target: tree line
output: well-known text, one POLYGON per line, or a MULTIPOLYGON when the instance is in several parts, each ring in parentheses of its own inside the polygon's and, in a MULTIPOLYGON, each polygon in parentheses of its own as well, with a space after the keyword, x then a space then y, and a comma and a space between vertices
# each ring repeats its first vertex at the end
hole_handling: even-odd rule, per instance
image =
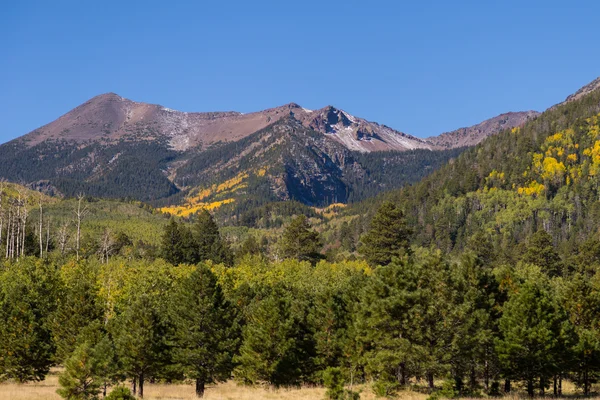
POLYGON ((359 244, 360 260, 333 263, 323 260, 321 237, 303 216, 295 218, 284 230, 275 259, 266 257, 256 239, 244 244, 245 253, 233 256, 210 214, 202 213, 191 228, 173 220, 164 228, 161 256, 153 259, 60 257, 56 251, 43 258, 27 256, 5 260, 0 270, 0 378, 22 382, 44 379, 53 365, 63 365, 59 392, 65 399, 94 398, 111 391, 125 394, 124 381, 142 398, 146 382, 193 381, 197 395, 201 397, 207 385, 232 378, 241 383, 286 386, 327 383, 329 398, 355 398, 359 394, 342 388, 367 382, 378 396, 391 396, 404 388, 417 385, 448 396, 499 395, 523 386, 528 394, 561 393, 563 379, 572 381, 588 396, 600 373, 600 338, 598 314, 600 307, 600 240, 588 241, 576 261, 567 263, 559 255, 546 231, 540 230, 528 239, 518 263, 504 263, 491 253, 484 239, 476 240, 459 256, 450 258, 439 250, 411 245, 411 230, 401 210, 392 203, 383 203, 359 244), (443 387, 436 387, 436 380, 445 380, 443 387))

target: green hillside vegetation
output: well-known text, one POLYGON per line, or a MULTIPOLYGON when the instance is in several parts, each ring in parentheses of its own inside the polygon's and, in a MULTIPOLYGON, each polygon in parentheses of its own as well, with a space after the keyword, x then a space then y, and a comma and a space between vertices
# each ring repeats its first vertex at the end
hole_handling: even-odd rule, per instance
POLYGON ((215 383, 233 378, 241 384, 280 387, 327 384, 327 398, 357 398, 353 383, 364 385, 380 397, 394 398, 409 388, 440 398, 498 396, 502 393, 561 396, 563 381, 574 384, 579 396, 597 393, 600 374, 600 242, 600 90, 551 110, 524 126, 487 139, 415 185, 346 207, 310 208, 300 203, 271 203, 255 208, 246 218, 248 225, 218 226, 232 218, 202 210, 183 218, 171 217, 143 204, 83 199, 58 200, 42 197, 42 224, 39 217, 39 194, 13 185, 0 193, 0 378, 17 382, 43 380, 52 366, 62 365, 59 394, 65 398, 95 399, 109 387, 129 382, 135 395, 143 398, 145 382, 191 382, 199 398, 215 383), (67 246, 59 222, 69 220, 67 246))
POLYGON ((412 241, 420 245, 437 247, 445 252, 458 253, 479 242, 485 241, 499 257, 512 261, 516 260, 521 251, 521 246, 532 234, 541 229, 547 231, 563 256, 567 257, 575 252, 580 244, 589 238, 593 240, 598 232, 597 223, 600 204, 598 167, 600 92, 596 91, 581 99, 552 109, 520 128, 512 129, 491 137, 462 154, 418 183, 397 191, 382 194, 366 202, 352 205, 343 213, 353 221, 345 234, 338 228, 333 235, 351 234, 356 247, 358 238, 366 228, 376 208, 385 201, 392 201, 405 211, 408 223, 413 230, 412 241))

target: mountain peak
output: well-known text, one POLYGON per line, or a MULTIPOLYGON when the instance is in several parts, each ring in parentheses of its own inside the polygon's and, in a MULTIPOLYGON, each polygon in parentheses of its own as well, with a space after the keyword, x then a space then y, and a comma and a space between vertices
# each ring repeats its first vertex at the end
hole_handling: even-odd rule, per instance
POLYGON ((600 77, 599 77, 594 80, 588 84, 579 89, 578 91, 573 94, 568 96, 564 102, 568 102, 576 100, 592 92, 593 91, 600 89, 600 77))

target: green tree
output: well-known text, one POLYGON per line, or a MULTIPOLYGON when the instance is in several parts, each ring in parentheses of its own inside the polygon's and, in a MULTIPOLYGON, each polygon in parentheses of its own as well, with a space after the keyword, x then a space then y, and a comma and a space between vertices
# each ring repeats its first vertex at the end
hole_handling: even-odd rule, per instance
POLYGON ((146 293, 132 293, 129 301, 122 313, 115 318, 110 327, 111 333, 115 343, 116 350, 126 376, 137 382, 139 396, 143 397, 145 380, 158 372, 168 359, 167 327, 165 317, 161 312, 161 308, 157 305, 156 300, 146 293))
POLYGON ((106 398, 106 400, 136 400, 136 397, 132 395, 130 390, 127 388, 123 386, 116 386, 110 393, 106 398))
POLYGON ((242 244, 237 252, 237 258, 240 259, 248 255, 256 256, 257 255, 261 255, 264 253, 264 249, 254 235, 250 234, 242 244))
POLYGON ((496 342, 496 350, 502 367, 503 373, 507 378, 515 380, 522 380, 526 382, 529 396, 534 396, 534 384, 538 379, 542 393, 549 381, 561 368, 561 359, 565 358, 561 350, 570 347, 569 328, 566 314, 553 293, 547 277, 534 267, 526 265, 521 265, 516 273, 523 276, 515 289, 511 292, 508 300, 503 307, 503 313, 499 321, 500 337, 496 342))
POLYGON ((410 243, 409 238, 411 232, 406 223, 403 212, 393 202, 385 202, 378 210, 373 219, 367 233, 361 237, 362 246, 359 247, 359 252, 363 254, 366 260, 373 266, 389 264, 396 257, 401 257, 410 252, 410 243))
POLYGON ((558 276, 562 275, 562 263, 560 257, 553 244, 552 237, 544 230, 539 230, 530 237, 527 243, 526 250, 523 256, 522 261, 526 263, 539 266, 542 270, 544 272, 550 276, 558 276))
POLYGON ((589 277, 585 271, 581 273, 576 273, 570 280, 559 287, 560 297, 568 314, 569 320, 575 331, 576 339, 571 350, 573 359, 569 369, 573 371, 572 378, 583 390, 584 395, 590 395, 591 385, 597 381, 600 376, 600 274, 589 277))
POLYGON ((199 265, 197 269, 188 277, 179 282, 170 301, 170 315, 173 327, 173 334, 175 345, 173 351, 173 361, 180 365, 186 377, 196 380, 196 395, 201 398, 204 394, 205 384, 227 380, 230 376, 233 369, 233 363, 232 359, 237 350, 238 344, 239 330, 234 309, 225 299, 214 275, 209 268, 204 265, 199 265))
POLYGON ((97 399, 102 383, 96 376, 96 361, 94 354, 93 346, 89 342, 85 342, 76 347, 72 355, 66 360, 64 372, 59 376, 59 383, 61 387, 56 391, 60 396, 68 400, 82 400, 97 399))
POLYGON ((54 311, 56 303, 56 289, 58 285, 55 267, 47 262, 30 258, 25 258, 16 263, 6 264, 0 272, 0 379, 13 379, 19 382, 24 382, 34 380, 43 380, 53 363, 55 348, 49 325, 48 317, 54 311))
POLYGON ((184 245, 181 231, 180 230, 180 226, 174 218, 171 218, 168 224, 165 226, 161 241, 161 255, 165 260, 174 265, 182 264, 185 260, 184 253, 184 245))
POLYGON ((232 265, 232 253, 227 242, 221 237, 218 226, 210 213, 206 210, 203 210, 197 214, 193 230, 193 236, 198 256, 198 261, 210 260, 216 263, 223 263, 227 265, 232 265))
POLYGON ((243 382, 252 384, 260 382, 268 382, 276 386, 298 385, 303 382, 307 382, 313 374, 312 358, 314 354, 314 346, 307 321, 308 304, 304 298, 296 291, 282 284, 279 284, 267 290, 251 303, 247 311, 246 324, 243 329, 243 341, 238 355, 234 360, 238 365, 235 371, 235 378, 243 382))
POLYGON ((75 349, 78 336, 81 330, 89 325, 102 320, 104 316, 104 311, 98 295, 98 288, 96 284, 96 278, 95 265, 84 260, 76 261, 70 261, 62 267, 61 284, 57 302, 57 309, 51 314, 50 323, 53 339, 56 345, 56 361, 61 362, 67 359, 75 349))
POLYGON ((292 220, 284 231, 281 239, 280 248, 282 257, 288 259, 295 259, 301 261, 308 261, 313 265, 325 257, 320 252, 322 245, 319 233, 311 229, 308 219, 304 215, 300 215, 292 220))
POLYGON ((394 261, 388 265, 378 267, 362 291, 356 316, 357 341, 362 344, 363 360, 367 373, 377 380, 386 384, 405 385, 411 376, 425 376, 432 390, 435 376, 444 376, 449 370, 451 358, 450 348, 455 338, 455 328, 458 323, 455 315, 456 311, 450 268, 439 253, 432 253, 420 250, 415 257, 394 261))

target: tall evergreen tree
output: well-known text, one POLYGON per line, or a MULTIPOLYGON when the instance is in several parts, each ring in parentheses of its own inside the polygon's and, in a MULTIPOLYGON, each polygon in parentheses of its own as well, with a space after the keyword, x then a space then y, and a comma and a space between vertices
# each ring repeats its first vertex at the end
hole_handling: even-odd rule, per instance
POLYGON ((570 338, 566 313, 553 294, 547 277, 534 268, 525 265, 519 267, 523 269, 524 279, 510 295, 509 300, 504 304, 503 313, 499 321, 500 337, 496 344, 496 350, 505 376, 510 379, 526 381, 528 395, 532 398, 534 394, 535 382, 538 381, 542 395, 551 378, 561 369, 561 362, 564 358, 562 350, 570 347, 570 338))
POLYGON ((359 251, 363 254, 366 260, 373 266, 389 264, 394 257, 401 257, 410 252, 410 234, 411 232, 406 223, 403 212, 393 202, 385 202, 378 210, 372 221, 368 232, 361 237, 362 246, 359 247, 359 251))
POLYGON ((523 262, 539 266, 545 273, 552 277, 562 275, 562 265, 560 257, 553 244, 552 237, 544 230, 539 230, 530 237, 527 243, 526 250, 522 258, 523 262))
POLYGON ((178 284, 170 301, 170 317, 172 321, 175 346, 173 350, 173 361, 179 364, 187 378, 196 380, 196 393, 197 397, 203 397, 206 384, 227 380, 230 376, 233 369, 233 364, 232 360, 238 346, 239 330, 234 308, 225 299, 214 275, 209 268, 204 265, 200 265, 193 273, 178 284))
POLYGON ((165 227, 161 241, 161 255, 165 260, 174 265, 176 265, 185 262, 184 249, 183 250, 184 244, 182 234, 180 230, 180 226, 174 218, 171 218, 169 222, 165 227))
POLYGON ((114 339, 118 356, 122 363, 125 375, 137 383, 139 396, 143 398, 145 381, 154 374, 156 374, 168 359, 167 328, 165 318, 155 301, 147 293, 140 293, 132 296, 125 310, 115 318, 111 326, 111 333, 114 339))
POLYGON ((286 228, 282 236, 280 246, 282 257, 288 259, 295 259, 301 261, 308 261, 314 264, 325 257, 320 252, 322 245, 319 233, 311 229, 308 219, 303 214, 293 219, 286 228))
POLYGON ((314 345, 307 320, 308 305, 305 299, 298 293, 280 284, 268 290, 268 292, 255 299, 249 307, 246 324, 243 329, 243 340, 239 354, 235 359, 238 365, 235 371, 235 377, 242 382, 252 384, 260 382, 267 382, 276 386, 298 385, 303 382, 308 382, 313 373, 312 357, 314 356, 314 345))
POLYGON ((4 270, 0 271, 0 379, 13 379, 20 383, 35 380, 43 380, 53 363, 55 348, 50 329, 48 320, 56 305, 56 295, 57 281, 55 268, 43 261, 26 258, 16 263, 4 266, 4 270))
POLYGON ((203 210, 197 214, 197 220, 194 225, 193 232, 193 236, 198 256, 198 261, 210 260, 216 263, 223 263, 227 265, 232 265, 232 253, 227 242, 221 237, 218 226, 210 213, 206 210, 203 210))
POLYGON ((70 356, 65 363, 65 369, 59 377, 59 383, 61 387, 56 391, 60 396, 67 400, 84 400, 97 399, 101 390, 102 382, 96 377, 96 360, 94 357, 93 346, 88 342, 84 342, 75 348, 74 352, 70 356))

